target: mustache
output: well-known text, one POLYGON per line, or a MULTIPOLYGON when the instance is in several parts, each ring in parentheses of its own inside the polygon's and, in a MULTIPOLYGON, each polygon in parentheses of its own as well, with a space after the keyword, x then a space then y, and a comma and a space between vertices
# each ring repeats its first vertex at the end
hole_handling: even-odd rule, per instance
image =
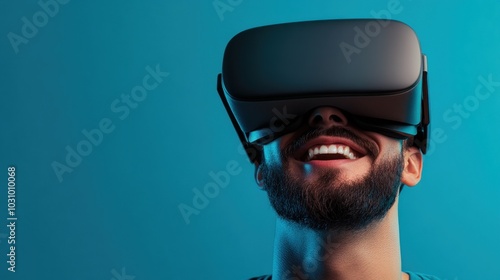
POLYGON ((284 159, 292 155, 304 145, 309 141, 315 138, 322 136, 342 137, 350 140, 358 145, 362 147, 367 151, 367 155, 374 158, 378 155, 379 151, 377 147, 374 143, 363 138, 358 135, 354 132, 344 127, 338 127, 334 126, 327 129, 323 129, 313 128, 306 131, 301 135, 295 139, 290 142, 284 149, 282 155, 284 159))

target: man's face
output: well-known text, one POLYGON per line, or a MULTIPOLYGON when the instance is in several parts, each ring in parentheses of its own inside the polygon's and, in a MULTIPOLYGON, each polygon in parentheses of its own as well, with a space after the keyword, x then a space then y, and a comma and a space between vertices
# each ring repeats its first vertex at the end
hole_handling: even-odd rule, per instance
POLYGON ((362 131, 350 126, 346 117, 338 110, 328 107, 322 107, 313 111, 309 117, 308 123, 296 131, 279 138, 263 147, 263 160, 258 170, 258 180, 268 193, 271 203, 279 215, 286 220, 290 220, 307 227, 319 230, 335 229, 346 230, 358 230, 384 217, 397 197, 408 154, 404 151, 401 140, 397 140, 372 132, 362 131))

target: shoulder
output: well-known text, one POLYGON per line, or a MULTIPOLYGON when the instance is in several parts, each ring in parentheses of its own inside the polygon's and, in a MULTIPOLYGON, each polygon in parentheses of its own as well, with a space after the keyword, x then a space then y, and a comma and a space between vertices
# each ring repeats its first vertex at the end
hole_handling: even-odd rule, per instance
POLYGON ((255 277, 248 279, 251 280, 272 280, 272 276, 270 275, 265 275, 263 276, 255 277))
POLYGON ((410 280, 438 280, 440 279, 434 276, 418 273, 406 271, 407 275, 408 273, 410 277, 410 280))

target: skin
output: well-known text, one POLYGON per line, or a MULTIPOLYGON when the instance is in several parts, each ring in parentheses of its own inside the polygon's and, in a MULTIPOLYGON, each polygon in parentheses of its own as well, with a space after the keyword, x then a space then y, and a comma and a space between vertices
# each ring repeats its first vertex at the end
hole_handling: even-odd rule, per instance
MULTIPOLYGON (((366 228, 356 232, 331 229, 324 231, 319 231, 304 227, 293 222, 278 218, 276 228, 273 270, 273 279, 331 279, 348 280, 371 279, 375 280, 386 279, 409 279, 408 275, 401 270, 401 259, 398 218, 398 205, 399 197, 395 202, 384 217, 380 220, 372 223, 366 228)), ((312 112, 306 125, 313 127, 326 128, 333 126, 343 126, 351 130, 361 137, 373 142, 379 150, 377 157, 373 159, 367 156, 352 160, 318 160, 305 163, 296 156, 287 159, 290 163, 290 171, 306 180, 315 180, 317 176, 317 171, 323 169, 341 169, 341 180, 353 180, 368 173, 371 165, 380 161, 382 158, 399 154, 401 150, 401 141, 384 136, 374 132, 362 131, 350 126, 348 121, 341 111, 331 107, 322 107, 316 109, 312 112)), ((422 154, 415 146, 404 149, 404 167, 401 177, 401 182, 407 186, 414 186, 420 181, 422 172, 422 154)), ((280 161, 280 155, 283 148, 291 141, 301 134, 301 129, 276 139, 263 147, 263 160, 271 160, 280 161)), ((264 187, 259 163, 256 163, 256 180, 259 186, 264 187)), ((346 143, 347 139, 341 139, 336 136, 321 140, 331 143, 346 143)))

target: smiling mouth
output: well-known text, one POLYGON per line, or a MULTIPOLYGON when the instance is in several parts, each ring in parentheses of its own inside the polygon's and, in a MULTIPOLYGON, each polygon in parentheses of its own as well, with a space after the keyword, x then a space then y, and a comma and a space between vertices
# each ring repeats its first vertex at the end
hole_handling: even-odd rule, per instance
POLYGON ((332 144, 328 145, 316 145, 309 148, 305 156, 303 157, 304 161, 319 160, 354 160, 364 156, 363 155, 346 145, 338 144, 332 144))

